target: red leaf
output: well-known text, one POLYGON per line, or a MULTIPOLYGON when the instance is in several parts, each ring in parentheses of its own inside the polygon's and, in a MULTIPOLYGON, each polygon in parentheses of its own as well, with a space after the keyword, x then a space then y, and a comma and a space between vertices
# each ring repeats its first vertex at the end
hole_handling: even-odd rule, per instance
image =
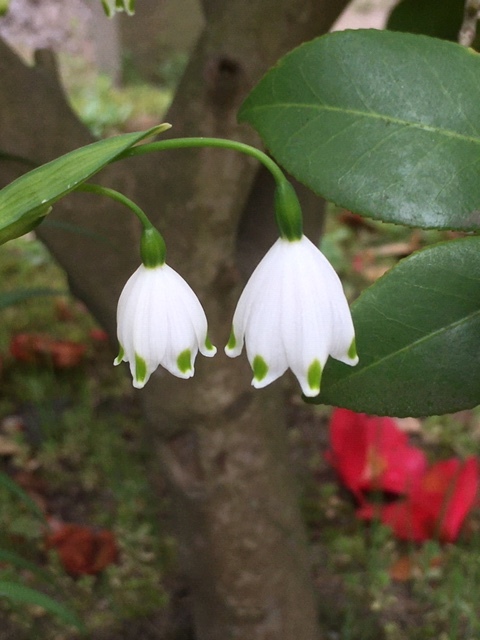
POLYGON ((51 355, 54 366, 60 369, 68 368, 72 368, 79 365, 81 361, 82 361, 86 351, 86 346, 82 344, 71 341, 63 340, 65 341, 52 341, 51 348, 51 355))
POLYGON ((421 561, 419 555, 410 553, 409 555, 404 555, 398 558, 391 566, 389 570, 390 577, 394 580, 400 582, 405 582, 415 577, 425 576, 430 571, 437 571, 442 566, 443 562, 442 556, 436 556, 430 559, 427 567, 425 567, 425 563, 421 561))
POLYGON ((11 339, 10 350, 13 357, 21 362, 32 363, 41 363, 47 361, 51 361, 56 368, 70 368, 78 365, 83 359, 86 349, 85 345, 80 343, 67 340, 56 340, 49 336, 38 334, 32 334, 25 333, 16 335, 11 339))
POLYGON ((38 361, 38 355, 48 349, 49 339, 48 337, 38 334, 21 333, 13 336, 10 345, 10 351, 13 357, 21 362, 34 363, 38 361))
POLYGON ((63 565, 67 572, 75 576, 84 574, 95 575, 102 571, 108 565, 116 562, 118 555, 118 550, 114 534, 107 530, 96 530, 90 527, 66 523, 53 523, 54 531, 46 536, 46 548, 56 548, 63 565))
POLYGON ((102 329, 100 328, 92 328, 90 331, 90 336, 93 341, 98 342, 104 342, 108 341, 108 333, 102 329))

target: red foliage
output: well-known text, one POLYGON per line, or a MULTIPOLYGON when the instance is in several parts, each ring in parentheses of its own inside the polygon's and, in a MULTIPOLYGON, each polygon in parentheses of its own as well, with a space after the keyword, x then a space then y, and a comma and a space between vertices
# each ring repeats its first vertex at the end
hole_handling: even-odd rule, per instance
POLYGON ((104 330, 100 328, 92 328, 90 331, 90 337, 93 341, 98 342, 104 342, 108 341, 108 333, 104 330))
POLYGON ((86 351, 86 346, 77 342, 66 340, 56 340, 50 336, 39 334, 20 333, 13 337, 10 344, 10 351, 13 357, 19 361, 29 363, 41 363, 47 361, 51 361, 54 366, 60 369, 71 368, 77 366, 82 360, 86 351))
POLYGON ((95 575, 102 571, 108 565, 116 562, 118 555, 118 550, 114 534, 107 530, 96 530, 90 527, 74 524, 57 522, 52 526, 53 530, 46 538, 46 549, 55 548, 66 571, 72 575, 77 576, 84 574, 95 575))

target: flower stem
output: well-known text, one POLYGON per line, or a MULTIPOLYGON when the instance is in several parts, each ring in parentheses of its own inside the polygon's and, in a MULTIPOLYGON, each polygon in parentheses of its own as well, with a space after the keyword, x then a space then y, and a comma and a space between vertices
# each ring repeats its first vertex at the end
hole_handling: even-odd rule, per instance
POLYGON ((83 183, 76 188, 75 191, 83 191, 105 196, 122 204, 131 210, 135 214, 142 224, 142 226, 146 229, 153 226, 149 219, 140 207, 127 197, 121 193, 110 188, 90 183, 83 183))
POLYGON ((141 242, 141 255, 143 264, 150 269, 165 264, 166 246, 163 238, 144 212, 138 205, 121 193, 113 189, 90 183, 83 183, 77 187, 76 191, 90 192, 108 197, 122 204, 131 210, 141 222, 143 228, 141 242))
POLYGON ((193 137, 191 138, 180 138, 157 141, 136 146, 125 151, 115 158, 115 161, 121 159, 141 155, 155 151, 160 151, 173 149, 192 148, 206 148, 204 147, 231 149, 255 158, 265 166, 270 172, 278 185, 287 181, 281 169, 268 155, 256 148, 241 142, 221 138, 199 137, 193 137))
POLYGON ((256 148, 240 142, 221 138, 198 137, 180 138, 165 140, 139 145, 125 151, 114 159, 116 160, 141 155, 151 152, 187 148, 221 148, 233 150, 253 157, 263 164, 271 173, 276 183, 275 200, 275 209, 277 223, 281 237, 290 241, 295 241, 301 239, 303 232, 303 222, 301 208, 294 189, 278 165, 268 155, 256 148))

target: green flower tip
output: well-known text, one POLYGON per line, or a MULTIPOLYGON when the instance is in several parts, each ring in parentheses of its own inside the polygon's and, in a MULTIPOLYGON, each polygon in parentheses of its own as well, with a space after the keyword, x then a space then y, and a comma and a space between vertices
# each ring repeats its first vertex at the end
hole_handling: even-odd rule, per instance
POLYGON ((105 14, 110 18, 114 16, 117 11, 120 12, 124 11, 130 16, 134 15, 135 9, 135 0, 101 0, 104 10, 105 14))
POLYGON ((350 359, 355 360, 358 356, 357 357, 356 342, 354 337, 350 346, 347 354, 350 359))
POLYGON ((237 343, 233 327, 232 327, 230 335, 226 348, 228 350, 233 350, 236 346, 237 343))
POLYGON ((320 363, 318 359, 315 359, 308 368, 307 377, 308 384, 312 392, 320 393, 320 388, 322 373, 322 368, 320 363))
POLYGON ((123 362, 125 354, 124 350, 121 344, 119 346, 119 352, 117 356, 114 361, 114 366, 118 365, 122 362, 123 362))
POLYGON ((254 380, 258 382, 262 381, 266 376, 268 372, 268 366, 264 359, 260 355, 256 355, 253 361, 252 367, 254 375, 254 380))
MULTIPOLYGON (((187 349, 182 351, 177 358, 177 365, 179 369, 183 374, 187 374, 188 372, 192 370, 191 359, 191 349, 187 349)), ((213 344, 212 347, 213 349, 213 344)))
POLYGON ((209 351, 215 351, 216 353, 216 349, 215 347, 212 343, 209 337, 207 336, 205 340, 205 348, 209 351))
POLYGON ((135 381, 137 388, 143 387, 147 377, 147 366, 145 361, 142 357, 135 353, 135 381))

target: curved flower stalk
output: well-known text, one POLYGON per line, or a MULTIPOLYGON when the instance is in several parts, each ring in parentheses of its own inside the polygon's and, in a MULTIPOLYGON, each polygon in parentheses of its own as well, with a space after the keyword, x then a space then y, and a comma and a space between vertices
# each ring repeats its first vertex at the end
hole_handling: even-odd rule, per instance
POLYGON ((329 262, 312 242, 302 235, 299 239, 292 240, 281 238, 273 245, 259 264, 248 282, 240 298, 234 315, 231 337, 224 351, 232 358, 241 354, 245 340, 247 355, 254 374, 252 385, 257 388, 264 387, 278 378, 289 368, 294 372, 305 396, 313 397, 319 394, 322 372, 329 355, 353 367, 358 361, 355 345, 354 329, 348 305, 340 280, 329 262))
POLYGON ((199 350, 205 356, 215 356, 216 349, 209 340, 207 334, 207 320, 202 306, 194 292, 182 277, 165 263, 152 267, 140 266, 126 283, 119 300, 117 311, 117 333, 121 351, 113 363, 129 362, 135 388, 143 388, 153 371, 160 365, 177 377, 188 378, 194 375, 194 361, 199 350))

